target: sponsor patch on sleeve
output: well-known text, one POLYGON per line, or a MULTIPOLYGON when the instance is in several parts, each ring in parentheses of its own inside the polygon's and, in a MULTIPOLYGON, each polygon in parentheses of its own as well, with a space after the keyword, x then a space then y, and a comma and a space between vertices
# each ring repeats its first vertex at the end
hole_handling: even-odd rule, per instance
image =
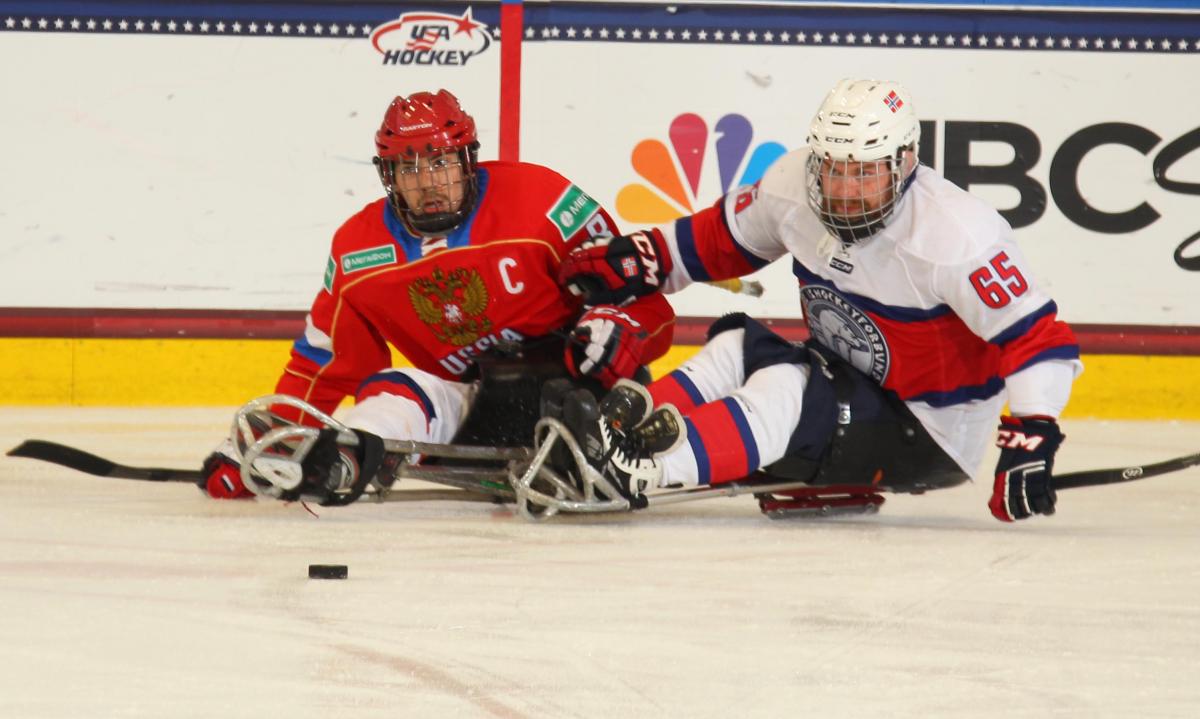
POLYGON ((331 294, 336 271, 337 264, 331 254, 328 259, 327 266, 324 275, 323 285, 325 290, 331 294))
POLYGON ((374 267, 398 263, 395 245, 383 245, 341 255, 340 263, 343 274, 349 274, 374 267))
POLYGON ((585 224, 600 208, 599 203, 574 185, 570 185, 555 203, 547 214, 548 219, 556 226, 564 240, 577 233, 585 224))

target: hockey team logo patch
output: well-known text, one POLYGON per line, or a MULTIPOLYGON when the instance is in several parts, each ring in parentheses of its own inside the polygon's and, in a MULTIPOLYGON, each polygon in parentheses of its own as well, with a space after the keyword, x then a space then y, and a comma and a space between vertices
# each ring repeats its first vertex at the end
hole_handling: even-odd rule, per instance
POLYGON ((857 369, 882 384, 888 373, 890 365, 890 353, 881 331, 872 319, 832 289, 817 285, 807 285, 801 289, 801 303, 808 326, 814 338, 822 345, 830 349, 857 369))
POLYGON ((408 66, 461 66, 490 47, 491 35, 487 25, 474 19, 469 6, 461 16, 427 11, 403 13, 398 19, 376 27, 371 34, 372 45, 382 56, 382 64, 408 66))
MULTIPOLYGON (((659 224, 692 214, 736 186, 753 185, 779 157, 788 152, 781 143, 770 141, 753 146, 753 126, 745 116, 734 113, 722 116, 711 130, 705 120, 692 112, 675 116, 667 130, 668 142, 653 138, 644 138, 632 149, 631 160, 632 169, 646 182, 637 182, 624 186, 617 195, 616 210, 622 218, 632 223, 659 224), (701 185, 705 166, 712 167, 714 155, 718 184, 701 185)), ((749 195, 746 204, 754 198, 749 195)))
POLYGON ((349 274, 374 267, 397 263, 396 247, 392 245, 384 245, 346 254, 341 256, 340 263, 343 274, 349 274))
POLYGON ((485 315, 490 299, 486 284, 477 269, 458 268, 445 272, 440 268, 435 268, 429 277, 418 278, 409 287, 409 297, 416 315, 426 324, 440 342, 458 347, 470 345, 492 330, 492 321, 485 315))

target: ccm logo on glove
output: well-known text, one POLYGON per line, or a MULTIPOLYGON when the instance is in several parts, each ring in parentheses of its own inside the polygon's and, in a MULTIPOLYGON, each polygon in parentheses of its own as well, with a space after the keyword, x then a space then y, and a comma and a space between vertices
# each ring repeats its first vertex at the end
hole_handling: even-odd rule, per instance
POLYGON ((637 250, 645 271, 645 282, 649 285, 656 287, 660 286, 659 275, 659 264, 654 245, 649 237, 642 231, 629 236, 637 250))
POLYGON ((661 235, 656 231, 638 232, 628 236, 598 237, 582 241, 564 258, 559 270, 559 282, 574 294, 583 296, 587 304, 623 305, 636 298, 659 290, 670 268, 661 235))
POLYGON ((1045 438, 1037 435, 1030 436, 1020 431, 1014 431, 1006 428, 1002 425, 998 432, 998 436, 996 444, 999 448, 1016 449, 1021 449, 1027 451, 1035 451, 1043 442, 1045 438))
POLYGON ((1054 515, 1057 496, 1051 479, 1055 454, 1064 437, 1054 419, 1049 417, 1017 417, 1003 416, 998 430, 997 445, 1002 449, 996 469, 992 495, 988 504, 993 516, 1002 521, 1009 522, 1028 518, 1034 514, 1054 515))

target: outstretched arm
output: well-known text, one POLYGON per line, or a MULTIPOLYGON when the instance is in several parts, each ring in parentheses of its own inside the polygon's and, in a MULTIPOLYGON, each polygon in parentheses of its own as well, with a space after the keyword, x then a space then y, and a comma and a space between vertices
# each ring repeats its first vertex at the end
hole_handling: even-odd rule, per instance
POLYGON ((997 519, 1008 522, 1027 518, 1035 514, 1053 515, 1057 498, 1052 483, 1054 457, 1064 438, 1056 420, 1068 402, 1073 378, 1082 370, 1078 345, 1070 328, 1057 317, 1057 305, 1037 284, 1021 252, 1006 234, 970 259, 939 271, 943 295, 972 330, 1000 351, 1000 373, 1006 384, 1010 414, 1001 418, 997 440, 1001 453, 994 474, 993 492, 988 507, 997 519))
POLYGON ((807 212, 804 197, 804 158, 800 152, 781 158, 758 184, 741 186, 706 209, 662 226, 616 237, 590 238, 574 246, 560 269, 560 281, 590 303, 619 304, 656 292, 675 292, 694 282, 707 282, 748 275, 789 252, 783 241, 783 229, 795 212, 807 212))

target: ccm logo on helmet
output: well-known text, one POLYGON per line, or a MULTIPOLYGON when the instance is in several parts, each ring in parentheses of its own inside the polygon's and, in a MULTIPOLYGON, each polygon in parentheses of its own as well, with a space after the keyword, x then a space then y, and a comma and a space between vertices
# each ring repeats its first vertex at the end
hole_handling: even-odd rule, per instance
POLYGON ((383 56, 382 64, 407 66, 416 65, 460 66, 487 50, 491 43, 491 35, 487 25, 473 19, 469 6, 461 16, 432 12, 411 12, 402 14, 397 20, 386 23, 374 29, 371 35, 372 46, 383 56))

